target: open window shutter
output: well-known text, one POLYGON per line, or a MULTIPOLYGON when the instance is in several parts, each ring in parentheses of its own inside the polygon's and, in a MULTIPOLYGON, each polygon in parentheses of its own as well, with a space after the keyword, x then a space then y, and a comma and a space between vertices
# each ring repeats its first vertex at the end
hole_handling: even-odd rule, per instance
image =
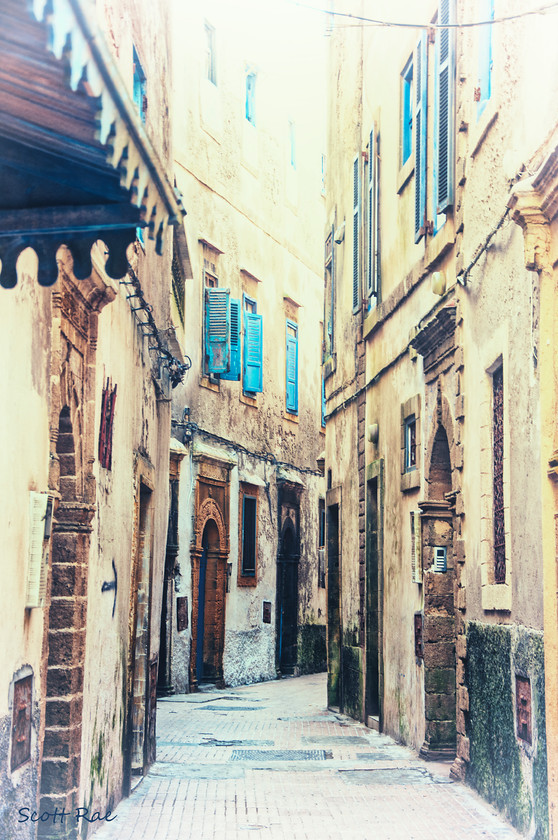
POLYGON ((287 331, 286 342, 286 407, 288 411, 294 412, 298 412, 298 336, 292 336, 287 331))
MULTIPOLYGON (((487 25, 479 28, 479 79, 478 83, 480 91, 480 96, 477 109, 477 120, 481 116, 491 95, 492 53, 492 26, 487 25)), ((485 20, 494 20, 494 0, 483 0, 480 19, 485 20)))
POLYGON ((321 409, 321 424, 324 428, 326 424, 326 409, 325 386, 325 380, 322 375, 322 386, 321 409))
MULTIPOLYGON (((434 199, 437 214, 444 212, 453 204, 454 134, 454 96, 455 74, 454 34, 452 29, 443 28, 438 31, 436 43, 436 115, 434 135, 434 199)), ((438 24, 450 24, 455 22, 454 0, 440 0, 438 18, 438 24)))
POLYGON ((221 288, 208 288, 205 290, 206 302, 205 351, 207 356, 209 373, 220 374, 229 371, 230 345, 230 290, 221 288))
POLYGON ((237 299, 230 299, 230 370, 219 377, 224 380, 240 381, 241 363, 241 301, 237 299))
POLYGON ((377 296, 376 257, 376 240, 375 236, 376 224, 376 154, 375 143, 376 139, 374 129, 371 129, 369 143, 369 161, 368 168, 367 201, 368 205, 367 232, 367 249, 368 253, 367 276, 367 295, 377 296))
POLYGON ((262 316, 255 313, 244 311, 245 332, 244 355, 243 386, 243 390, 250 393, 262 392, 262 363, 263 339, 262 316))
POLYGON ((360 227, 360 185, 359 156, 357 155, 354 161, 353 168, 353 275, 352 308, 354 313, 358 310, 359 300, 360 257, 359 239, 360 227))
POLYGON ((411 555, 412 581, 416 583, 422 583, 423 578, 422 571, 421 544, 421 511, 410 511, 411 539, 411 555))
POLYGON ((42 607, 46 594, 46 587, 48 556, 44 543, 45 537, 45 524, 47 520, 47 511, 49 504, 49 497, 47 493, 30 492, 30 502, 29 513, 30 517, 29 538, 28 566, 26 600, 26 608, 42 607))
POLYGON ((426 222, 426 167, 427 161, 426 156, 427 134, 427 34, 423 30, 417 46, 415 63, 416 73, 414 124, 415 146, 415 243, 419 242, 425 232, 426 222))

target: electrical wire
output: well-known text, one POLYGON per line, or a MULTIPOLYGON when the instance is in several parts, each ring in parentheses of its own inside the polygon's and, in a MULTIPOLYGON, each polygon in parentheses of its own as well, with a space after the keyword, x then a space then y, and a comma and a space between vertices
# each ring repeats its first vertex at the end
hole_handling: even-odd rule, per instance
POLYGON ((358 21, 358 24, 351 24, 361 26, 366 25, 400 28, 425 29, 461 29, 482 26, 489 26, 531 16, 558 10, 558 2, 554 2, 538 8, 510 15, 503 16, 489 20, 446 24, 430 23, 410 23, 398 21, 389 21, 361 16, 346 12, 341 12, 322 8, 303 3, 298 0, 290 0, 294 5, 331 16, 347 18, 358 21))
POLYGON ((196 423, 191 422, 185 423, 172 421, 173 426, 183 427, 192 434, 196 433, 207 437, 232 449, 236 452, 248 455, 254 458, 276 466, 295 470, 300 473, 312 475, 321 476, 321 472, 312 468, 300 467, 294 464, 277 459, 273 453, 269 452, 257 452, 250 450, 242 445, 204 429, 199 427, 196 423))

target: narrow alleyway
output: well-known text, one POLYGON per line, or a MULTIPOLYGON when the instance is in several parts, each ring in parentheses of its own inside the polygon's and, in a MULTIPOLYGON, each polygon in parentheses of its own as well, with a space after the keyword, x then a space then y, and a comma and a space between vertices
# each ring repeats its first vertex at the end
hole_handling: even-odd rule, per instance
POLYGON ((475 838, 509 840, 520 836, 464 785, 449 781, 449 764, 427 764, 389 738, 325 709, 325 675, 321 674, 223 690, 176 696, 158 700, 158 760, 129 798, 117 806, 111 820, 95 834, 96 840, 231 840, 268 840, 397 840, 471 840, 475 838))

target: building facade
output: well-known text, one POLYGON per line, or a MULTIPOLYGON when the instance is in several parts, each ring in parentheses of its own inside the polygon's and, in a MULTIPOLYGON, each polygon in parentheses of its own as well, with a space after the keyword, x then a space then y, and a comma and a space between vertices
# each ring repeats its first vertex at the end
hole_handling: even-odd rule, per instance
POLYGON ((176 340, 193 364, 185 384, 176 388, 173 403, 173 459, 179 466, 175 478, 176 536, 168 573, 167 649, 168 689, 184 693, 204 682, 233 685, 273 678, 277 675, 325 670, 325 575, 323 564, 324 489, 318 461, 324 446, 320 368, 320 351, 323 290, 321 236, 323 224, 322 149, 323 110, 317 83, 320 73, 319 33, 292 26, 296 11, 279 8, 270 18, 250 2, 233 6, 213 3, 181 10, 181 24, 175 28, 182 47, 176 51, 174 97, 176 182, 189 209, 175 252, 176 340), (288 34, 292 74, 284 79, 285 55, 277 32, 288 34), (303 45, 316 62, 301 74, 303 45), (189 304, 182 308, 183 286, 189 304))
POLYGON ((162 79, 167 73, 167 14, 139 15, 139 4, 72 3, 69 7, 2 3, 2 66, 11 68, 0 84, 2 188, 0 235, 2 302, 3 392, 8 396, 1 410, 3 575, 6 604, 2 621, 6 639, 1 658, 0 824, 5 838, 84 837, 109 813, 154 760, 156 692, 164 557, 168 510, 168 451, 171 415, 171 372, 178 368, 164 341, 170 320, 172 225, 184 215, 168 176, 171 162, 170 129, 162 79), (157 32, 161 54, 155 53, 152 33, 157 32))
MULTIPOLYGON (((543 626, 556 628, 555 602, 544 594, 545 575, 555 574, 554 499, 546 473, 552 457, 550 435, 554 374, 541 330, 543 320, 541 264, 524 255, 522 201, 526 179, 546 161, 546 172, 552 171, 556 132, 550 32, 555 20, 533 17, 499 20, 520 10, 509 4, 444 2, 376 4, 373 16, 392 22, 414 22, 417 28, 332 25, 329 74, 325 349, 329 702, 434 758, 453 757, 452 774, 466 780, 503 811, 519 829, 541 838, 548 834, 547 739, 543 626), (473 21, 485 21, 483 26, 459 27, 473 21), (541 439, 541 411, 547 413, 541 439)), ((337 10, 367 18, 365 4, 348 3, 337 10)), ((544 234, 551 243, 552 211, 545 210, 544 234)), ((547 307, 552 308, 553 280, 547 280, 547 307)))

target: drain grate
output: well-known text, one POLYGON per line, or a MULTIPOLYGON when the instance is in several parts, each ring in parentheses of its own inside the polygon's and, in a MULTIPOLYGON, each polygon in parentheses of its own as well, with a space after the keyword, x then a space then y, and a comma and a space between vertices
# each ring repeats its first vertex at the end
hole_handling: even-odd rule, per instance
POLYGON ((309 745, 337 747, 361 745, 362 746, 370 746, 370 740, 362 736, 356 736, 350 735, 348 736, 341 735, 337 736, 304 736, 302 739, 302 743, 309 745))
POLYGON ((235 749, 232 753, 230 761, 284 761, 317 760, 326 760, 326 750, 247 750, 235 749))

